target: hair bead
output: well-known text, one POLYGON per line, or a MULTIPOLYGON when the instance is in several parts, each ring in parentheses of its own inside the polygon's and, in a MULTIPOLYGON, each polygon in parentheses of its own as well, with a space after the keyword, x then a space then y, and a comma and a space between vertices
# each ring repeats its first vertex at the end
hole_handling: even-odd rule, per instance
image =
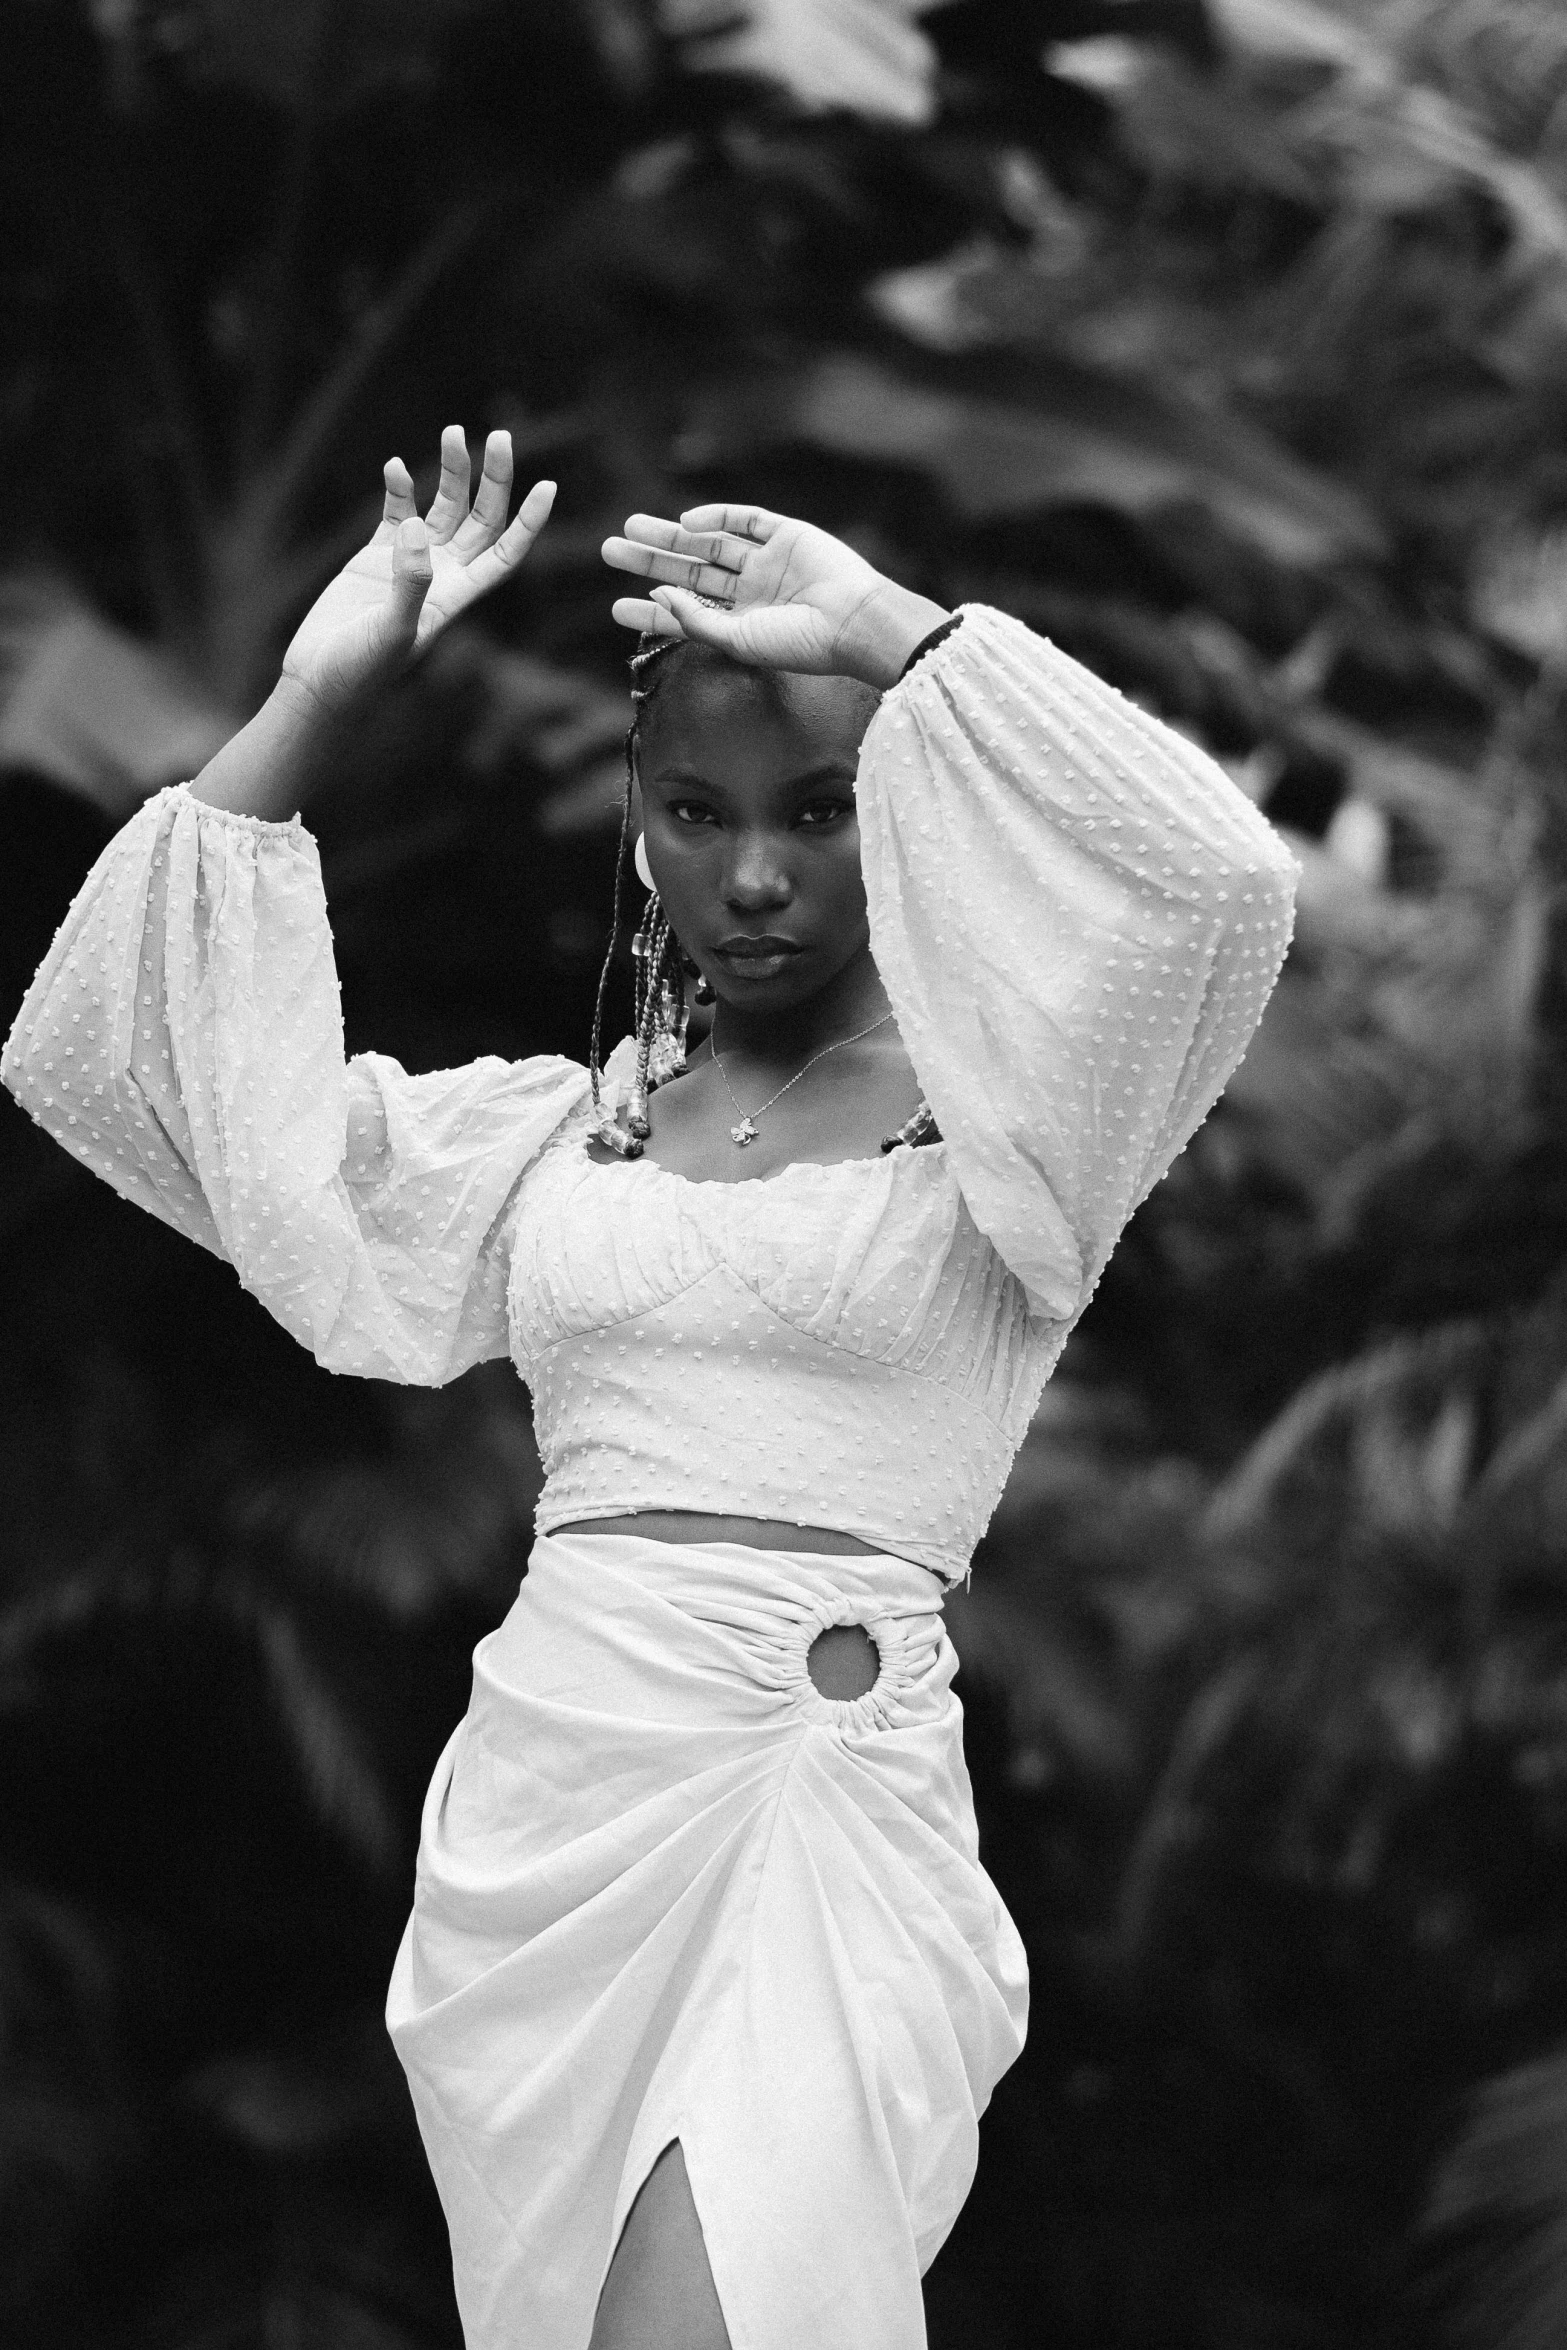
POLYGON ((630 838, 640 713, 684 639, 676 637, 650 639, 645 634, 630 662, 634 715, 625 737, 625 786, 615 868, 611 929, 598 985, 591 1033, 589 1067, 595 1138, 620 1156, 639 1157, 650 1129, 646 1101, 658 1085, 684 1073, 687 1013, 682 952, 655 891, 633 942, 636 1058, 625 1127, 605 1108, 602 1095, 602 1027, 604 998, 620 935, 625 869, 630 838))
POLYGON ((914 1114, 894 1133, 883 1138, 880 1148, 884 1155, 900 1147, 918 1148, 940 1142, 942 1138, 933 1113, 922 1095, 914 1114))

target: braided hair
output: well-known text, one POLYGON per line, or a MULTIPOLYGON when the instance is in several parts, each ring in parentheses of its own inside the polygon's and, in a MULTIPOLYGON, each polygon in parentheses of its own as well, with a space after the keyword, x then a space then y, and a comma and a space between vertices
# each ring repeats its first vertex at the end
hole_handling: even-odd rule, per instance
MULTIPOLYGON (((686 961, 678 939, 657 897, 650 902, 651 919, 633 938, 635 1033, 637 1037, 637 1072, 630 1129, 640 1144, 648 1129, 643 1104, 648 1091, 672 1071, 652 1068, 654 1033, 661 1023, 683 1039, 686 961)), ((591 1034, 589 1064, 594 1110, 602 1131, 605 1122, 601 1101, 602 1028, 605 994, 621 934, 623 898, 636 782, 640 723, 644 711, 686 639, 644 633, 630 661, 633 716, 624 740, 625 775, 620 833, 615 867, 611 929, 596 995, 591 1034)))

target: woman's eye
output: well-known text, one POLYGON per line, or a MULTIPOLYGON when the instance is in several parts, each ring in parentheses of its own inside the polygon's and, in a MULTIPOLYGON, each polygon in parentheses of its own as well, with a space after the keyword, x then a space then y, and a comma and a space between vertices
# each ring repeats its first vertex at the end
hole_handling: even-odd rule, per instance
POLYGON ((680 822, 702 824, 713 820, 712 811, 702 803, 686 801, 669 803, 669 812, 680 822))
POLYGON ((833 800, 813 803, 801 811, 800 821, 809 828, 816 829, 839 820, 852 812, 852 802, 833 800))

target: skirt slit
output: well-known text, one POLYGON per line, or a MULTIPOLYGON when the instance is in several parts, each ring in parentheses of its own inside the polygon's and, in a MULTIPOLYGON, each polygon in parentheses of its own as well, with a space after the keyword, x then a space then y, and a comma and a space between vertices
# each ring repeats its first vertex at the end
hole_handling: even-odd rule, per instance
POLYGON ((687 2181, 710 2274, 732 2350, 738 2350, 738 2344, 715 2268, 689 2151, 683 2134, 678 2131, 666 2139, 649 2158, 643 2158, 621 2183, 624 2206, 613 2229, 613 2238, 594 2302, 595 2318, 638 2197, 665 2154, 676 2147, 681 2150, 687 2181), (631 2192, 625 2193, 628 2179, 631 2192))

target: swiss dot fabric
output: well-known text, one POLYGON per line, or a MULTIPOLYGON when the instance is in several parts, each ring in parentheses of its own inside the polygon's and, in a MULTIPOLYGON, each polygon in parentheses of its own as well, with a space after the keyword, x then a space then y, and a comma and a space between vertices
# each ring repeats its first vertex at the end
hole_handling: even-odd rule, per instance
POLYGON ((434 1385, 505 1349, 508 1209, 520 1176, 586 1085, 586 1072, 564 1059, 480 1060, 461 1070, 412 1077, 383 1055, 344 1058, 338 985, 315 842, 297 820, 279 825, 207 807, 182 786, 156 795, 109 844, 74 901, 20 1011, 0 1063, 5 1085, 66 1148, 121 1193, 232 1263, 242 1284, 329 1370, 434 1385))
POLYGON ((861 753, 859 812, 873 951, 969 1210, 1046 1322, 1069 1323, 1082 1311, 1124 1223, 1205 1118, 1243 1054, 1275 981, 1290 934, 1296 865, 1282 842, 1215 762, 1016 621, 983 607, 966 607, 963 625, 885 698, 861 753))
POLYGON ((586 1114, 576 1114, 549 1146, 529 1187, 529 1211, 513 1263, 514 1350, 531 1388, 546 1479, 537 1522, 541 1533, 599 1513, 608 1456, 621 1511, 672 1506, 671 1458, 702 1459, 699 1508, 711 1512, 823 1525, 890 1547, 947 1578, 961 1574, 998 1494, 1050 1357, 1032 1333, 1024 1293, 968 1218, 940 1145, 842 1165, 797 1165, 768 1180, 694 1185, 648 1161, 601 1164, 585 1155, 586 1114))
POLYGON ((23 1007, 3 1059, 4 1081, 65 1146, 119 1190, 233 1262, 241 1280, 331 1370, 431 1384, 509 1350, 532 1387, 547 1475, 539 1527, 660 1507, 830 1526, 957 1578, 990 1516, 1043 1384, 1125 1221, 1207 1113, 1244 1049, 1277 973, 1289 933, 1294 860, 1216 764, 1013 620, 971 608, 886 696, 863 744, 857 791, 873 951, 944 1143, 875 1161, 793 1166, 765 1181, 696 1185, 646 1162, 603 1167, 586 1159, 586 1071, 554 1056, 414 1076, 375 1053, 345 1063, 335 968, 315 846, 307 831, 209 809, 182 787, 158 796, 110 844, 72 907, 23 1007))

